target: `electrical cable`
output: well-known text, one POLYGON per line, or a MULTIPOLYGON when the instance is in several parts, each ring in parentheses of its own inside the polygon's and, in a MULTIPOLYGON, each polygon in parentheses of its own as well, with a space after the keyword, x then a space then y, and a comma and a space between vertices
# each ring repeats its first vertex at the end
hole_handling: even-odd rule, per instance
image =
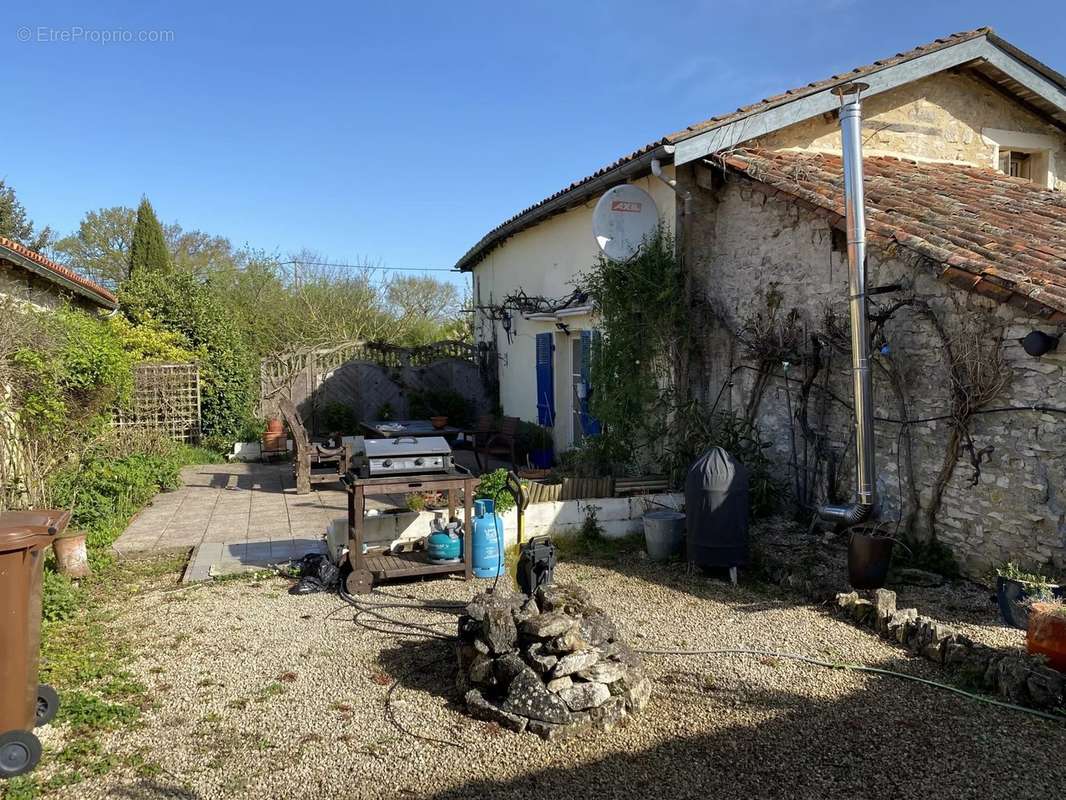
POLYGON ((635 651, 643 655, 714 656, 720 655, 733 656, 769 657, 795 661, 830 669, 852 671, 893 677, 934 687, 991 705, 1062 723, 1066 722, 1066 716, 1041 711, 979 695, 950 685, 904 673, 876 667, 842 662, 830 662, 793 653, 745 648, 730 648, 728 649, 699 650, 641 649, 635 651))

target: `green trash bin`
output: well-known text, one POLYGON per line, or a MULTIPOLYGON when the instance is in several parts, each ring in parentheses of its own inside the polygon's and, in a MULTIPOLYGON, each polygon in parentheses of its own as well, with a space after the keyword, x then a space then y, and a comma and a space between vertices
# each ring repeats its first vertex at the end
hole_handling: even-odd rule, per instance
POLYGON ((69 523, 70 512, 44 510, 0 513, 0 777, 9 778, 26 773, 35 767, 41 757, 41 744, 32 732, 35 727, 52 720, 58 708, 58 697, 52 688, 38 683, 38 669, 41 614, 42 570, 46 550, 69 523))

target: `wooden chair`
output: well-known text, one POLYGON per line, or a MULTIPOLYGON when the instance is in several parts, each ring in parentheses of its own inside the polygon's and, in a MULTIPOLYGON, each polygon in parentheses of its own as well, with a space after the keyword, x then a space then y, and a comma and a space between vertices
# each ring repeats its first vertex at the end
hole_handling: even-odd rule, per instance
MULTIPOLYGON (((511 467, 517 469, 517 458, 516 454, 518 439, 519 418, 505 416, 500 419, 499 427, 481 439, 475 436, 475 455, 478 462, 479 470, 482 468, 480 455, 510 456, 511 467)), ((486 466, 488 462, 486 458, 486 466)))
POLYGON ((336 448, 331 448, 311 442, 302 418, 295 406, 289 398, 283 397, 278 400, 278 406, 293 437, 296 449, 296 457, 293 467, 297 493, 302 495, 311 493, 311 483, 326 483, 338 480, 347 469, 351 459, 350 449, 346 444, 336 448), (324 466, 331 465, 331 472, 312 473, 312 466, 324 466))

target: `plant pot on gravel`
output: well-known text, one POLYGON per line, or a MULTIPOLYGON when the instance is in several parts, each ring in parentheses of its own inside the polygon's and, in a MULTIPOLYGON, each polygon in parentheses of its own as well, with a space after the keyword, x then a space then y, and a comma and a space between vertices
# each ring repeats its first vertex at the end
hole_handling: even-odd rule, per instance
POLYGON ((1029 654, 1047 656, 1049 666, 1062 672, 1066 672, 1066 604, 1059 602, 1037 602, 1031 604, 1028 622, 1026 641, 1029 654))
POLYGON ((849 582, 855 590, 871 590, 881 588, 885 585, 895 542, 892 537, 883 535, 876 526, 857 526, 850 529, 850 536, 848 550, 848 566, 849 582))
POLYGON ((1028 628, 1031 603, 1036 599, 1066 599, 1066 587, 1053 583, 1047 577, 1034 573, 1024 572, 1012 563, 1008 563, 997 570, 996 595, 1001 617, 1005 624, 1023 630, 1028 628))

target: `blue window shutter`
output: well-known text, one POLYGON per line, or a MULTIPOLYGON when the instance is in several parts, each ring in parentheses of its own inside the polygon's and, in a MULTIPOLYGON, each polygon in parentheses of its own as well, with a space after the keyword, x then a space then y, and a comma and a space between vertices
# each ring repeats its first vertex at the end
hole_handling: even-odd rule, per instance
POLYGON ((584 330, 581 333, 581 345, 582 359, 581 378, 587 389, 585 397, 580 400, 580 420, 583 432, 586 436, 595 436, 601 433, 601 423, 589 413, 589 398, 593 389, 590 378, 593 346, 594 340, 598 346, 601 332, 584 330))
POLYGON ((536 334, 536 373, 537 395, 538 423, 546 427, 553 427, 555 420, 553 364, 553 334, 549 332, 536 334))

